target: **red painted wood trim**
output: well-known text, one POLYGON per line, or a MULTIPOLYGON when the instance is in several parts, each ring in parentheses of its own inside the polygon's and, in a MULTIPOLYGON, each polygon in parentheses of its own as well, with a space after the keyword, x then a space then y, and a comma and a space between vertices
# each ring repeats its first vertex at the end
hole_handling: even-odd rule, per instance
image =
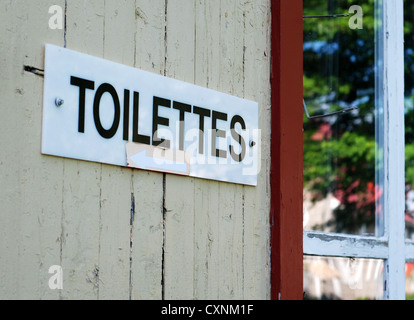
POLYGON ((271 231, 271 299, 296 300, 303 298, 303 192, 303 135, 302 131, 303 107, 302 101, 303 91, 303 5, 302 0, 272 0, 272 54, 271 77, 272 102, 271 131, 271 231))

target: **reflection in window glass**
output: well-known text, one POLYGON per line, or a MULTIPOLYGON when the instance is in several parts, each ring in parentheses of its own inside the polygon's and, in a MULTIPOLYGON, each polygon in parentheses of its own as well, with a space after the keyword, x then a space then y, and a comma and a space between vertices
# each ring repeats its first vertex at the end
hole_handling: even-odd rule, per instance
POLYGON ((406 281, 406 299, 409 300, 414 300, 414 261, 412 261, 406 263, 405 271, 406 281))
POLYGON ((383 279, 383 260, 367 259, 333 258, 329 257, 318 257, 304 256, 304 299, 309 300, 381 300, 383 296, 382 278, 383 279))
POLYGON ((355 3, 350 0, 306 0, 304 4, 304 18, 303 23, 304 49, 304 102, 310 117, 342 110, 351 110, 342 114, 309 119, 304 111, 304 229, 326 232, 379 235, 378 224, 382 215, 382 189, 380 176, 382 156, 380 139, 381 113, 380 103, 381 99, 376 88, 381 80, 379 68, 381 58, 378 54, 381 44, 376 32, 380 26, 376 17, 378 1, 372 0, 359 1, 357 8, 364 15, 358 18, 356 10, 350 13, 350 9, 355 3), (337 14, 350 16, 322 17, 313 17, 323 15, 328 16, 337 14))
POLYGON ((406 210, 405 214, 406 230, 406 237, 414 240, 414 40, 413 36, 414 30, 414 1, 406 1, 404 3, 404 25, 405 41, 404 45, 405 61, 405 166, 406 188, 406 210))

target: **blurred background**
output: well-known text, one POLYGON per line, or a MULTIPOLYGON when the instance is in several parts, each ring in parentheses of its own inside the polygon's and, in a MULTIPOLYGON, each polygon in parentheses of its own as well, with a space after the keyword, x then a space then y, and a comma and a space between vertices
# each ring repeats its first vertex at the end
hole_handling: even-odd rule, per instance
MULTIPOLYGON (((303 126, 304 142, 304 204, 304 230, 375 236, 381 236, 383 232, 382 177, 383 154, 382 131, 383 127, 382 88, 382 57, 381 0, 362 0, 357 2, 350 0, 305 0, 304 5, 303 34, 304 70, 303 84, 304 101, 303 126), (364 13, 359 22, 358 11, 349 11, 355 4, 364 13), (334 112, 347 110, 339 115, 334 112)), ((305 299, 382 299, 382 276, 383 260, 304 257, 304 283, 305 299)), ((414 239, 414 35, 414 0, 404 0, 405 16, 405 111, 406 233, 406 238, 414 239)), ((413 263, 406 262, 406 282, 407 299, 414 298, 413 263)))

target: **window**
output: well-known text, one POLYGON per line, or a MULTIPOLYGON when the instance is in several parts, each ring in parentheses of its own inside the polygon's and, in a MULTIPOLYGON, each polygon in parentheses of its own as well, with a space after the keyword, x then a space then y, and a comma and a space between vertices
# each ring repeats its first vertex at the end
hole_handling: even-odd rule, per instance
POLYGON ((406 0, 404 2, 404 44, 405 78, 404 101, 405 127, 405 197, 406 201, 405 210, 405 229, 407 256, 406 267, 405 271, 406 277, 406 289, 407 299, 414 300, 414 253, 412 247, 414 243, 414 166, 414 43, 413 39, 414 25, 414 2, 406 0))
POLYGON ((357 7, 349 0, 315 0, 303 2, 304 8, 303 30, 304 35, 304 215, 303 247, 304 251, 304 282, 305 298, 372 299, 405 299, 406 262, 414 258, 414 245, 404 237, 405 186, 404 165, 404 85, 403 1, 360 0, 357 7), (364 287, 353 286, 358 279, 364 279, 364 287), (330 278, 320 279, 324 269, 330 278))

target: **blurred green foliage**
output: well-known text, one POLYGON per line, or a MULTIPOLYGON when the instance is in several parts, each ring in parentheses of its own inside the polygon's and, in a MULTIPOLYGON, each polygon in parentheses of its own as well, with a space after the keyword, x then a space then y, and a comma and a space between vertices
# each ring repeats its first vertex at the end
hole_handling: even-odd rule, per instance
MULTIPOLYGON (((375 216, 381 208, 375 205, 382 193, 376 182, 376 170, 381 169, 381 152, 375 132, 376 122, 381 111, 375 92, 378 84, 378 66, 376 62, 380 56, 377 49, 381 44, 376 35, 376 30, 381 27, 381 19, 374 0, 362 0, 357 3, 363 10, 363 29, 350 29, 348 17, 304 19, 303 26, 304 48, 304 74, 303 83, 305 100, 311 115, 318 115, 352 106, 358 106, 357 110, 338 116, 309 120, 304 113, 304 188, 310 190, 315 201, 325 198, 328 193, 333 194, 341 203, 334 211, 335 220, 328 223, 334 224, 337 232, 358 233, 362 226, 372 231, 375 225, 375 216)), ((405 87, 406 173, 407 182, 414 186, 414 47, 413 22, 414 16, 414 0, 407 1, 405 3, 405 53, 406 83, 405 87)), ((304 5, 304 16, 338 14, 354 14, 349 12, 349 8, 356 3, 351 0, 305 0, 304 5)))

